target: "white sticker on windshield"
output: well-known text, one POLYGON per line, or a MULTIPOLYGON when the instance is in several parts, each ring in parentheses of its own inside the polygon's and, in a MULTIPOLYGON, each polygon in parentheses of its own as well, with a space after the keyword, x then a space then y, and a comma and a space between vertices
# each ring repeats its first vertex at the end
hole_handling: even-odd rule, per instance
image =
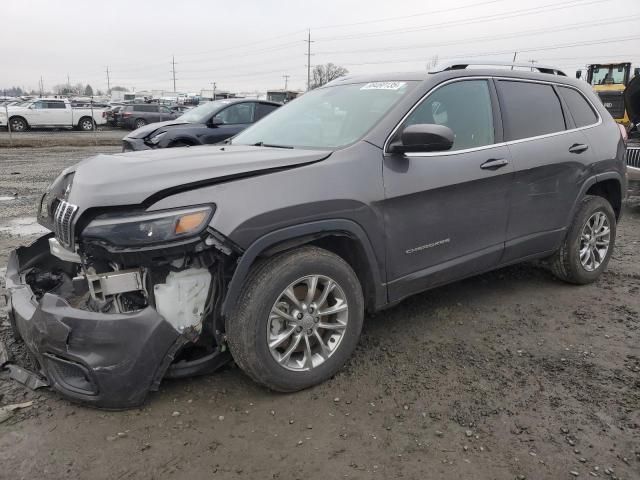
POLYGON ((387 82, 376 82, 368 83, 360 88, 360 90, 397 90, 403 87, 407 82, 389 81, 387 82))

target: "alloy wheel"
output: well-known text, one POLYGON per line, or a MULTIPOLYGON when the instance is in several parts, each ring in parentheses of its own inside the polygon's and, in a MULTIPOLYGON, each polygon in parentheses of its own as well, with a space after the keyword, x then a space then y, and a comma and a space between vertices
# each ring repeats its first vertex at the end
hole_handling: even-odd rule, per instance
POLYGON ((284 368, 295 371, 308 371, 321 365, 336 352, 345 335, 348 321, 348 303, 343 290, 336 281, 326 276, 314 275, 301 278, 292 283, 279 295, 270 312, 266 334, 268 347, 273 358, 284 368))
POLYGON ((583 227, 580 240, 579 255, 582 266, 586 271, 591 272, 597 270, 605 259, 609 250, 611 231, 609 220, 604 212, 599 211, 591 215, 583 227))

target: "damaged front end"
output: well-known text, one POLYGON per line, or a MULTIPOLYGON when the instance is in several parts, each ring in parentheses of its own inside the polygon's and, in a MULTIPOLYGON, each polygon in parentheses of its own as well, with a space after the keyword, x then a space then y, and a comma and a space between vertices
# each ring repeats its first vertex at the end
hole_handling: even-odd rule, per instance
POLYGON ((230 359, 225 345, 219 311, 234 250, 207 226, 213 209, 189 209, 175 215, 145 212, 137 215, 94 214, 81 228, 73 213, 67 218, 64 201, 58 201, 51 215, 54 232, 42 237, 29 246, 16 249, 10 256, 6 274, 10 320, 15 333, 22 338, 51 386, 68 398, 103 408, 118 409, 141 405, 148 391, 157 390, 162 378, 175 378, 212 372, 230 359), (178 236, 166 235, 167 227, 178 236), (74 235, 74 225, 83 235, 74 235), (148 244, 136 243, 147 238, 148 244))

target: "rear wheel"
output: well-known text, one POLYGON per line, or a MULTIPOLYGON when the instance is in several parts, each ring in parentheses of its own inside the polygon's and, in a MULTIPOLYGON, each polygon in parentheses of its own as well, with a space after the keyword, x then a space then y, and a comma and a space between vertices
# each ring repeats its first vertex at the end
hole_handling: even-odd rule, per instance
POLYGON ((9 122, 10 123, 11 131, 18 132, 22 132, 27 130, 28 126, 27 121, 20 117, 12 117, 9 122))
POLYGON ((147 121, 143 119, 139 118, 135 120, 134 125, 135 129, 138 129, 143 127, 147 125, 147 121))
POLYGON ((90 118, 88 117, 84 117, 79 120, 78 126, 81 131, 92 131, 94 128, 94 121, 90 118))
POLYGON ((247 280, 234 311, 227 321, 227 337, 231 352, 236 362, 254 380, 274 390, 283 391, 297 391, 319 383, 329 378, 339 370, 355 349, 363 323, 364 305, 362 290, 355 273, 343 259, 325 250, 313 247, 305 247, 267 259, 254 269, 247 280))
POLYGON ((616 232, 616 217, 611 205, 605 198, 589 195, 584 197, 580 205, 561 247, 551 259, 551 267, 554 274, 559 278, 570 283, 583 284, 594 282, 606 268, 613 252, 616 232))

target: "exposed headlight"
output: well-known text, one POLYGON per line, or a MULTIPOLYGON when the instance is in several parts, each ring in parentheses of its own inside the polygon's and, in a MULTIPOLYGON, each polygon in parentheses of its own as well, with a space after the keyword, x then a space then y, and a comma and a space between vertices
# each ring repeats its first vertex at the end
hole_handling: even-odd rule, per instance
POLYGON ((214 210, 211 206, 175 210, 116 217, 109 215, 102 215, 95 218, 82 232, 83 239, 91 239, 102 240, 117 246, 137 246, 168 242, 196 235, 202 232, 208 224, 214 210))
POLYGON ((164 135, 165 135, 169 132, 162 132, 153 136, 149 139, 149 143, 156 145, 164 135))

